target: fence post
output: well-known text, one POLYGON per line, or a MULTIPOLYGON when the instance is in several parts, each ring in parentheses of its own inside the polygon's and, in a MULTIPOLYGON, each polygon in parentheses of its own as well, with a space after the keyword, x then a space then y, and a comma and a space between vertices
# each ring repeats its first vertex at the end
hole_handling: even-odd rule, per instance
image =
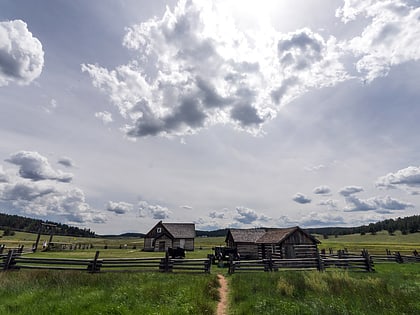
POLYGON ((316 249, 317 261, 317 267, 318 271, 323 271, 325 270, 325 266, 324 265, 323 260, 319 252, 318 248, 316 249))
POLYGON ((5 271, 9 269, 11 269, 11 267, 14 263, 14 250, 9 250, 9 251, 5 259, 4 264, 3 270, 5 271))
POLYGON ((366 263, 366 267, 368 272, 374 272, 373 263, 372 259, 367 250, 363 249, 362 254, 365 259, 366 263))
POLYGON ((94 259, 90 264, 89 262, 88 268, 88 272, 92 273, 99 272, 100 270, 100 263, 98 261, 99 253, 101 252, 97 251, 96 251, 94 259))

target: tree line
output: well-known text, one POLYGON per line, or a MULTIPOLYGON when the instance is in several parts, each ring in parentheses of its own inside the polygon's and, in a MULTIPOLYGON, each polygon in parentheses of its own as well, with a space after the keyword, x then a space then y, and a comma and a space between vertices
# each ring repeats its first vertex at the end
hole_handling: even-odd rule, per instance
POLYGON ((403 234, 414 233, 418 232, 420 229, 420 215, 412 215, 414 216, 405 217, 403 218, 399 217, 395 219, 388 219, 374 223, 357 227, 335 227, 317 228, 313 228, 305 229, 307 232, 315 234, 332 235, 362 234, 368 234, 366 233, 374 234, 384 230, 391 234, 398 230, 403 234))
MULTIPOLYGON (((420 231, 420 215, 414 215, 407 217, 401 218, 399 217, 395 219, 389 219, 366 225, 355 227, 331 227, 309 228, 305 228, 304 230, 311 234, 332 235, 366 234, 367 233, 374 234, 377 232, 384 230, 388 231, 391 234, 398 230, 403 234, 414 233, 420 231)), ((227 235, 227 229, 219 229, 221 230, 209 231, 196 231, 196 236, 218 237, 227 235)))
POLYGON ((65 224, 48 221, 43 221, 43 220, 24 217, 23 216, 4 214, 6 213, 0 213, 0 229, 10 232, 13 231, 18 231, 34 233, 38 233, 43 223, 49 224, 56 225, 54 234, 59 235, 67 236, 88 237, 94 237, 96 236, 95 232, 94 232, 89 229, 83 228, 83 229, 65 224))

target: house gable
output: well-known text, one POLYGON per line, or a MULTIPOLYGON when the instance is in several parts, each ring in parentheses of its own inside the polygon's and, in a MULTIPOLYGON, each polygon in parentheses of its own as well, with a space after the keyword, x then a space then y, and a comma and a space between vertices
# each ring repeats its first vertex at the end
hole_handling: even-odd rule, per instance
POLYGON ((144 242, 144 251, 161 251, 165 250, 170 247, 174 248, 179 247, 185 248, 187 250, 194 250, 195 229, 195 225, 192 223, 164 223, 160 221, 145 235, 144 242))

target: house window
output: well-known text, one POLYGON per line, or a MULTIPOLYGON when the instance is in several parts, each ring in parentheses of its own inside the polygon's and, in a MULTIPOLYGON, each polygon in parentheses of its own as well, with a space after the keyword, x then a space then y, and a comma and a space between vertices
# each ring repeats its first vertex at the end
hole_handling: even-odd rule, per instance
POLYGON ((157 233, 161 233, 162 230, 159 226, 157 229, 157 233))

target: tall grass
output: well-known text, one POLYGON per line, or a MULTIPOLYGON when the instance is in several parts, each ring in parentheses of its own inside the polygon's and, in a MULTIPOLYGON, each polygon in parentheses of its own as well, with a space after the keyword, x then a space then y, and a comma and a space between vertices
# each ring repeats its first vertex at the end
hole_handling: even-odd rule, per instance
POLYGON ((214 314, 218 298, 218 282, 215 275, 177 275, 153 273, 135 274, 90 274, 75 272, 33 271, 14 272, 0 273, 0 314, 97 314, 214 314))
POLYGON ((371 274, 340 271, 330 271, 321 273, 308 271, 304 272, 297 271, 293 272, 234 274, 230 279, 231 296, 230 314, 366 314, 420 314, 420 266, 414 264, 398 265, 393 263, 378 267, 378 272, 371 274))

